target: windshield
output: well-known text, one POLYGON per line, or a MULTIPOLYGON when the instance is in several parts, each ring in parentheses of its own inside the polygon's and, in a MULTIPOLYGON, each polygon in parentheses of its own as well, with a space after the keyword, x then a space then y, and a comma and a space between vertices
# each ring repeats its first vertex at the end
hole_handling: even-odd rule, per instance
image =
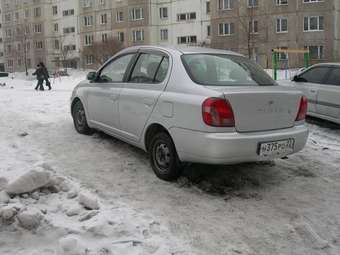
POLYGON ((187 54, 182 56, 183 63, 189 75, 193 81, 199 84, 209 86, 270 86, 277 85, 275 81, 259 66, 245 57, 232 55, 222 54, 213 55, 211 54, 187 54))

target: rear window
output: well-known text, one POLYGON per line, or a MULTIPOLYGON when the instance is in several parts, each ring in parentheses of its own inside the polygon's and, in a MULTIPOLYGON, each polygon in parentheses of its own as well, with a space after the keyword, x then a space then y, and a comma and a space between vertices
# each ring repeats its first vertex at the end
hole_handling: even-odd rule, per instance
POLYGON ((182 61, 189 75, 193 81, 199 84, 209 86, 270 86, 277 85, 275 81, 259 66, 245 57, 223 54, 187 54, 182 56, 182 61))

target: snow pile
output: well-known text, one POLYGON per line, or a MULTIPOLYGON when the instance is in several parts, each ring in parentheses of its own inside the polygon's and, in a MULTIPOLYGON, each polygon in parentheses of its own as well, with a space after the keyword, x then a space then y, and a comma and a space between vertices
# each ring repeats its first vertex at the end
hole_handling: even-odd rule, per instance
POLYGON ((41 167, 28 172, 8 182, 4 177, 0 177, 1 188, 0 193, 0 240, 6 244, 5 251, 0 243, 0 254, 6 251, 11 251, 4 254, 15 254, 21 255, 26 254, 85 255, 136 254, 169 254, 189 249, 177 244, 180 243, 170 235, 168 229, 162 227, 160 223, 147 215, 143 215, 122 204, 109 204, 100 201, 95 193, 91 193, 70 179, 56 174, 56 172, 45 165, 45 169, 41 167))

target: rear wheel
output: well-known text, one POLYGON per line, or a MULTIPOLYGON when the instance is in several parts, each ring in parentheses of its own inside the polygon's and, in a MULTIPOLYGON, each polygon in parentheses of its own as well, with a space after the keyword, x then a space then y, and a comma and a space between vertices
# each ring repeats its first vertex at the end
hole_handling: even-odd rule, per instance
POLYGON ((80 102, 82 101, 77 101, 73 107, 72 112, 73 119, 75 128, 78 133, 82 134, 89 135, 93 133, 93 130, 88 126, 84 108, 82 103, 80 102))
POLYGON ((170 136, 166 132, 162 132, 155 135, 152 139, 150 143, 149 150, 150 159, 152 167, 156 175, 161 179, 167 181, 172 181, 177 179, 181 174, 181 164, 179 159, 173 142, 170 136))

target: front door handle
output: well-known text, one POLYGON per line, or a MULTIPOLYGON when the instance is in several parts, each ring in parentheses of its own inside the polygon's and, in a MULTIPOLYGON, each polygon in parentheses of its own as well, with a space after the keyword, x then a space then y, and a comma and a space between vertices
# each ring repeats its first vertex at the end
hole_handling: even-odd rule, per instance
POLYGON ((311 93, 316 93, 316 90, 312 90, 314 89, 310 90, 311 93))

